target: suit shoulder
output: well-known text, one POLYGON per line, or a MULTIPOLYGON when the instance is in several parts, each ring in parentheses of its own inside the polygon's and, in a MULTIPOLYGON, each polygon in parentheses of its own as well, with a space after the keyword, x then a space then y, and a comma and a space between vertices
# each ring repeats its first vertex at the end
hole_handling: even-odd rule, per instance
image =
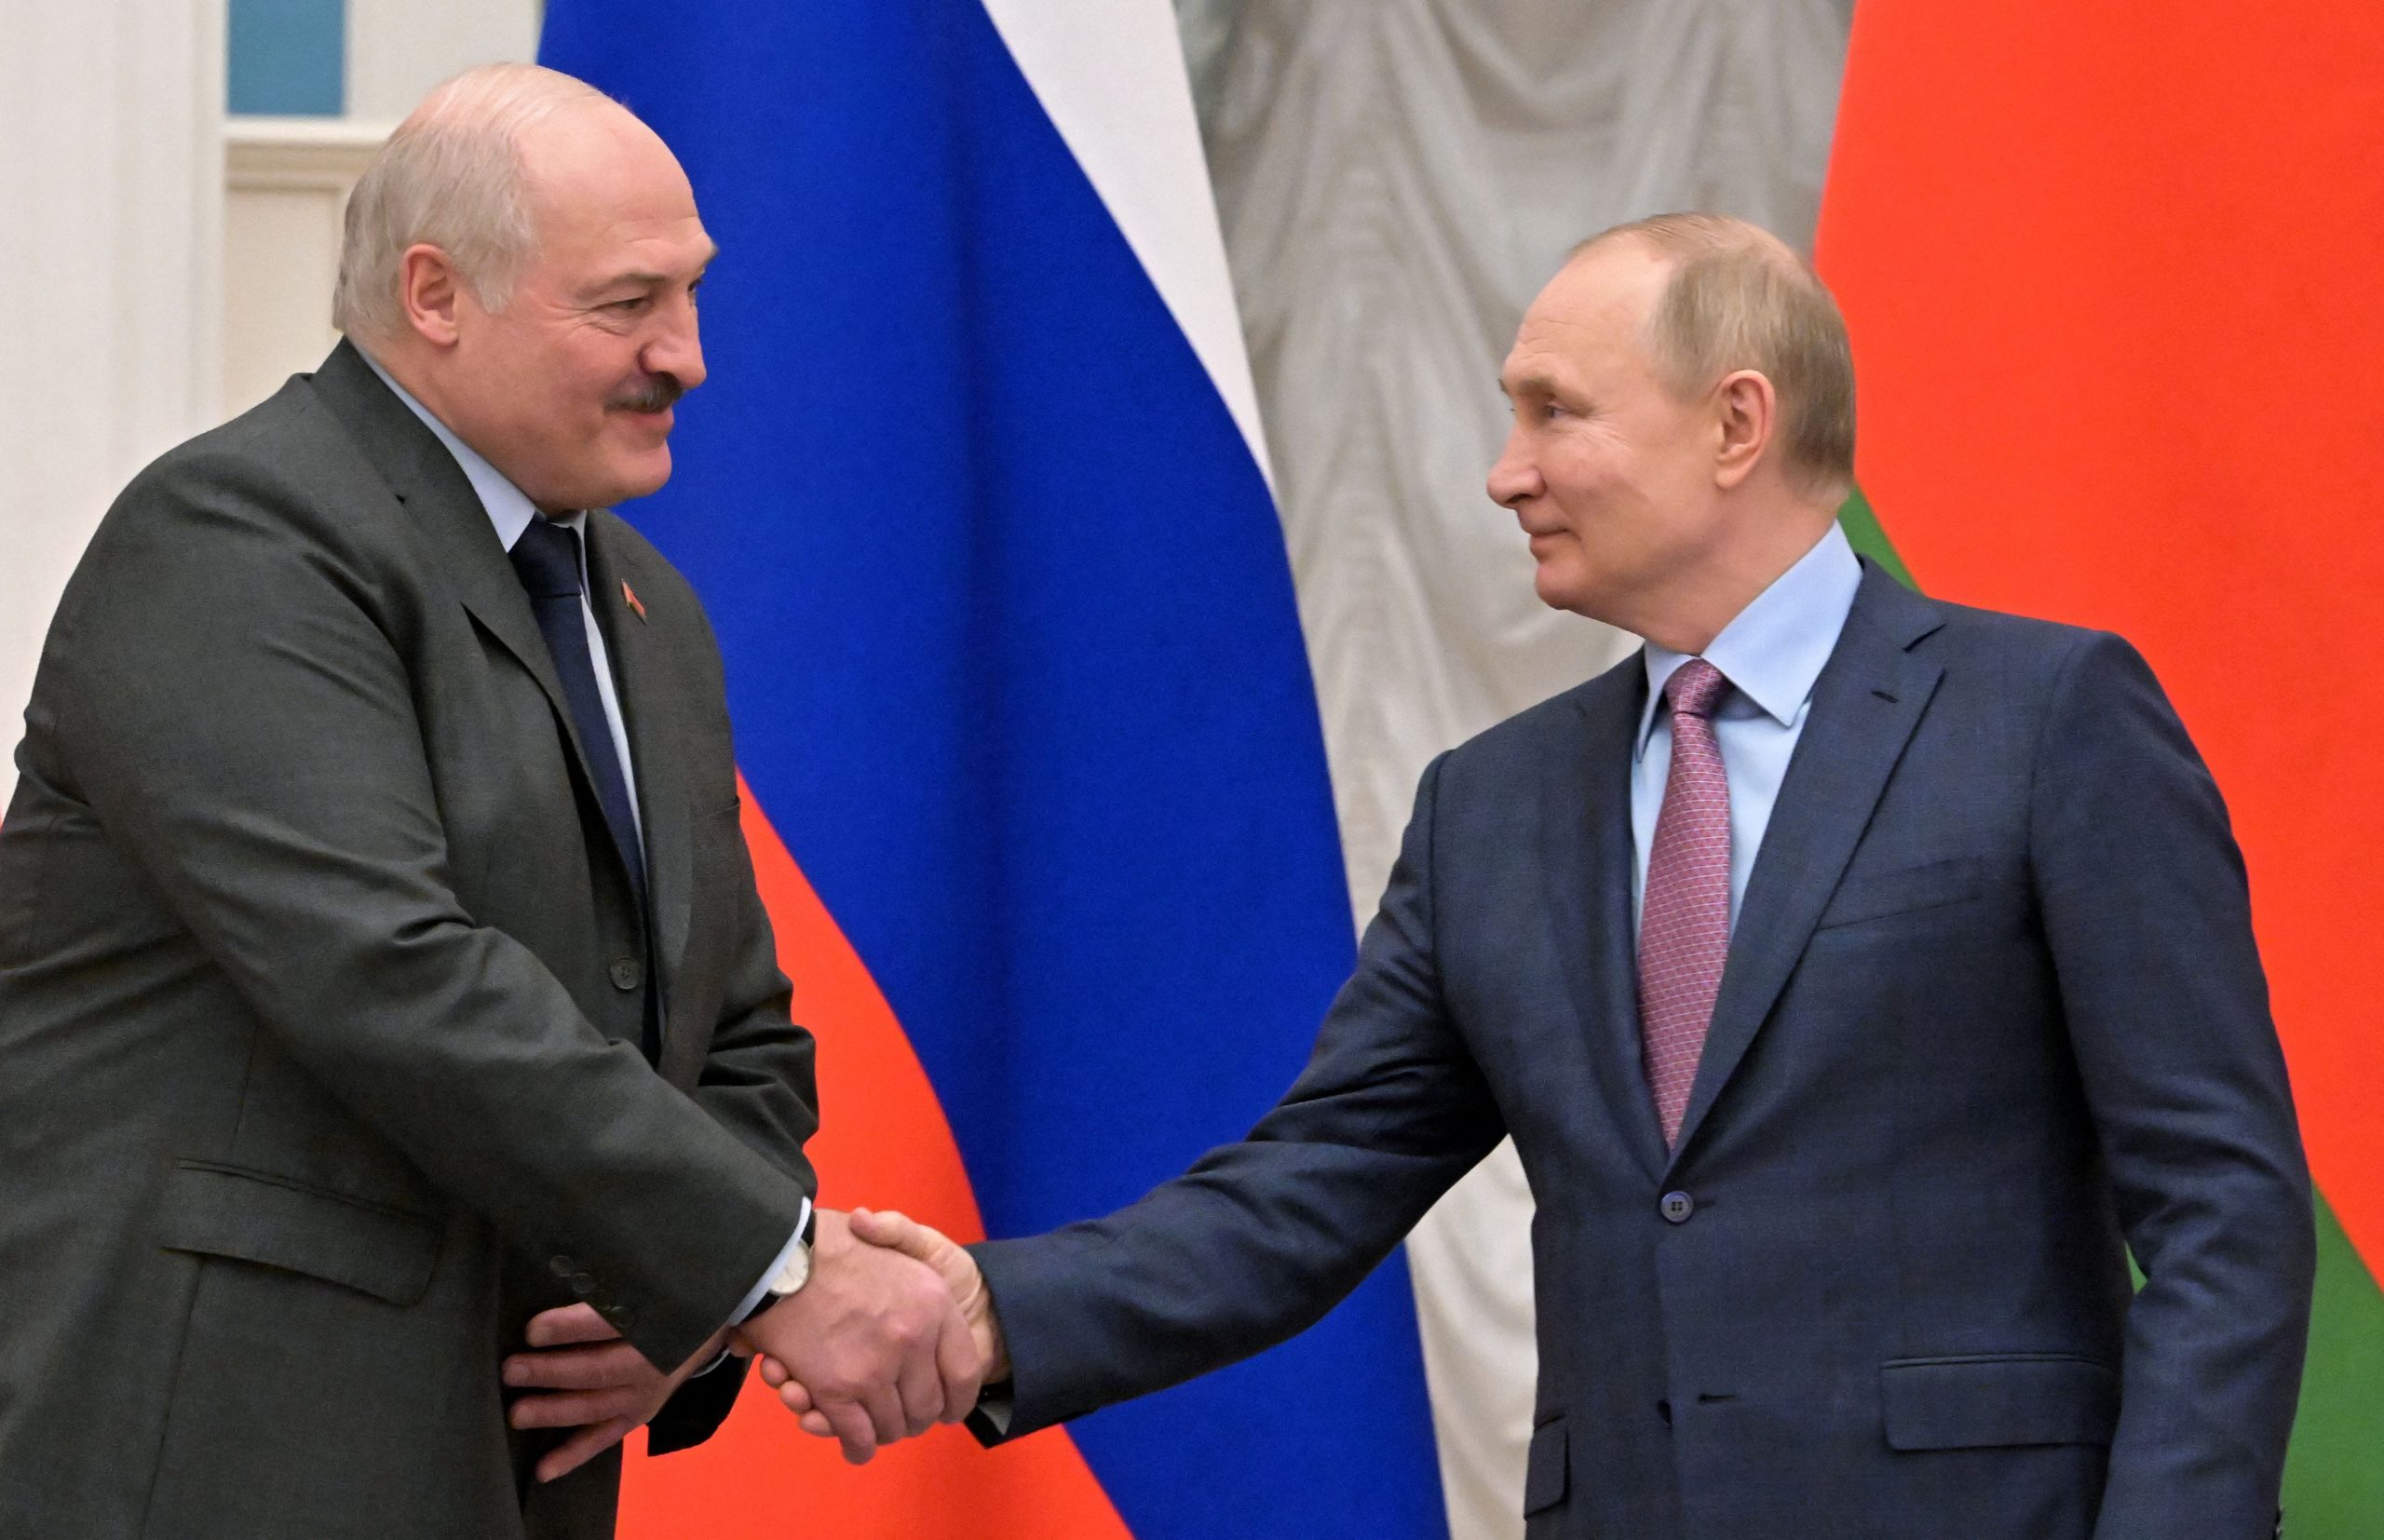
POLYGON ((1551 752, 1561 752, 1578 744, 1585 715, 1635 709, 1643 671, 1640 652, 1634 648, 1621 660, 1600 674, 1510 716, 1459 743, 1445 755, 1452 767, 1468 774, 1493 773, 1503 767, 1537 765, 1551 752))
POLYGON ((53 621, 54 631, 114 624, 165 587, 204 588, 234 596, 251 609, 268 603, 280 583, 331 581, 357 595, 384 590, 404 532, 397 503, 376 509, 372 489, 386 489, 343 427, 296 381, 260 405, 166 452, 135 475, 109 507, 69 579, 53 621))
POLYGON ((1929 601, 1943 624, 1919 644, 1948 662, 1983 662, 2006 677, 2030 679, 2048 688, 2080 663, 2100 658, 2118 659, 2137 668, 2144 667, 2140 655, 2127 640, 2114 632, 2057 621, 1932 600, 1929 601))
POLYGON ((101 541, 136 527, 161 521, 180 527, 180 533, 223 521, 292 527, 335 544, 344 544, 360 526, 352 514, 359 486, 377 478, 344 428, 296 379, 269 399, 237 416, 168 450, 135 475, 117 497, 102 525, 101 541))

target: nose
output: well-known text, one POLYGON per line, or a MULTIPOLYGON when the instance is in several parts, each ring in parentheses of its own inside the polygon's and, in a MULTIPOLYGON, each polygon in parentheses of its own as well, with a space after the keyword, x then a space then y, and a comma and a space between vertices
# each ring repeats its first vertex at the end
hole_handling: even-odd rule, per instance
POLYGON ((683 295, 666 313, 659 331, 649 343, 640 361, 650 373, 666 373, 676 379, 684 390, 691 391, 704 382, 707 372, 703 359, 697 309, 691 297, 683 295))
POLYGON ((1485 486, 1491 501, 1510 508, 1542 491, 1542 480, 1525 440, 1524 425, 1518 422, 1510 432, 1499 457, 1490 469, 1485 486))

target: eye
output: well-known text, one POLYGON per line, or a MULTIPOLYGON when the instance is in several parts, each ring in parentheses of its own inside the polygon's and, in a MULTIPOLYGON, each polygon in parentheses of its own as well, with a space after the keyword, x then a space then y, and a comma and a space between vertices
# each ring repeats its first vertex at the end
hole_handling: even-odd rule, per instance
POLYGON ((606 310, 624 315, 632 315, 640 313, 650 305, 652 296, 643 294, 611 302, 603 306, 606 310))

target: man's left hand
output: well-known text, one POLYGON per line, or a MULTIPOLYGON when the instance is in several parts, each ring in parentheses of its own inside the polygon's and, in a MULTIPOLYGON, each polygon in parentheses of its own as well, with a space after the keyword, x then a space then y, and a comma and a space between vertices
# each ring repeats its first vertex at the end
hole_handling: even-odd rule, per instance
POLYGON ((578 1431, 538 1461, 535 1473, 540 1482, 552 1481, 620 1441, 629 1432, 651 1420, 684 1381, 716 1358, 726 1341, 725 1329, 672 1372, 657 1370, 588 1304, 577 1304, 539 1313, 525 1331, 530 1350, 507 1357, 501 1369, 505 1385, 527 1392, 515 1398, 508 1418, 514 1428, 574 1428, 578 1431))

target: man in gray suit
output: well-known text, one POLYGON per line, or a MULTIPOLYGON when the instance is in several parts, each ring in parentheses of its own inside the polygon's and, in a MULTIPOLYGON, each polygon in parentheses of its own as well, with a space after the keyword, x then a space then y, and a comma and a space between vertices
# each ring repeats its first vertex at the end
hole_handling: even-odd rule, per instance
MULTIPOLYGON (((1253 1133, 1117 1215, 966 1253, 898 1216, 854 1216, 858 1232, 937 1263, 1011 1380, 987 1412, 988 1436, 1014 1436, 1215 1368, 1302 1329, 1357 1282, 1463 1171, 1511 1132, 1535 1191, 1540 1389, 1523 1501, 1530 1535, 1588 1540, 2260 1540, 2271 1533, 2315 1266, 2310 1192, 2251 927, 2244 873, 2217 790, 2143 661, 2119 638, 1925 600, 1857 558, 1833 519, 1853 474, 1852 374, 1842 321, 1812 272, 1770 236, 1730 220, 1670 215, 1588 243, 1532 304, 1502 374, 1516 423, 1489 486, 1529 537, 1541 599, 1644 635, 1647 646, 1618 668, 1443 754, 1426 770, 1400 861, 1306 1074, 1253 1133)), ((764 1367, 800 1412, 801 1372, 764 1367)))
POLYGON ((965 1324, 928 1268, 850 1239, 838 1214, 812 1213, 813 1042, 797 1026, 746 857, 718 652, 695 593, 608 506, 666 480, 673 400, 704 379, 693 293, 713 251, 676 160, 644 125, 583 85, 528 66, 477 71, 436 90, 385 149, 353 196, 336 312, 347 339, 315 374, 149 466, 112 508, 62 599, 43 656, 0 848, 0 1533, 60 1540, 365 1540, 610 1534, 620 1436, 652 1418, 657 1451, 702 1439, 725 1413, 742 1372, 725 1346, 761 1346, 822 1379, 854 1454, 968 1409, 979 1378, 965 1324))

